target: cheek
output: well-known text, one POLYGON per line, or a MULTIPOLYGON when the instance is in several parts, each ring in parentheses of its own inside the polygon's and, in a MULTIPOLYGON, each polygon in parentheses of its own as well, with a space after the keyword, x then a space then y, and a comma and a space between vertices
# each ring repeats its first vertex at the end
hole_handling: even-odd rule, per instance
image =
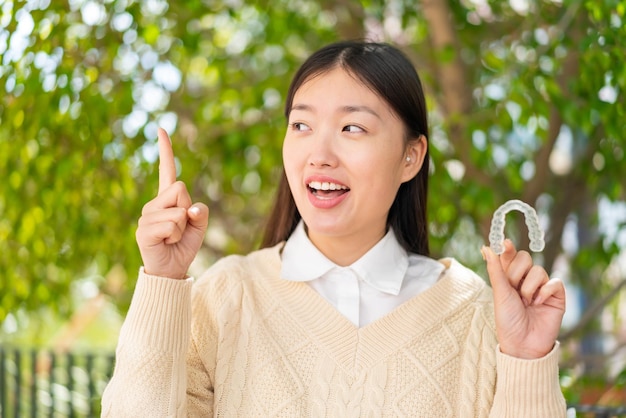
POLYGON ((299 159, 301 152, 299 152, 298 141, 290 136, 289 134, 286 134, 283 141, 282 150, 283 160, 285 164, 291 161, 299 159))
POLYGON ((297 167, 300 165, 299 158, 296 148, 293 146, 292 142, 287 139, 284 140, 282 150, 283 164, 288 181, 291 186, 296 179, 297 173, 297 167))
POLYGON ((375 164, 370 164, 371 169, 368 172, 369 180, 372 185, 372 190, 375 190, 378 196, 387 203, 388 200, 393 201, 402 182, 403 176, 402 162, 394 157, 390 157, 382 159, 378 159, 375 164))

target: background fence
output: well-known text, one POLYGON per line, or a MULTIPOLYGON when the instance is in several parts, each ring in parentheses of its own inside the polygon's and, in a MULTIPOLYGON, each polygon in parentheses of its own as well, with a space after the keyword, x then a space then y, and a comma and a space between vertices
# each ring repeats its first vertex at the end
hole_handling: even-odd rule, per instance
POLYGON ((616 407, 611 407, 595 405, 579 405, 571 408, 571 416, 580 417, 607 418, 617 418, 626 417, 626 406, 616 407))
MULTIPOLYGON (((93 352, 86 353, 68 352, 59 353, 51 350, 17 348, 0 346, 0 418, 48 417, 53 418, 67 417, 72 418, 100 417, 101 395, 113 372, 114 362, 114 353, 110 352, 99 353, 93 352)), ((574 405, 568 411, 568 418, 619 418, 626 417, 626 406, 618 407, 609 407, 594 405, 574 405)))
POLYGON ((100 399, 105 386, 113 372, 114 360, 114 353, 80 353, 72 352, 58 353, 50 350, 28 349, 12 347, 0 347, 0 418, 19 417, 69 417, 76 418, 100 416, 100 399))

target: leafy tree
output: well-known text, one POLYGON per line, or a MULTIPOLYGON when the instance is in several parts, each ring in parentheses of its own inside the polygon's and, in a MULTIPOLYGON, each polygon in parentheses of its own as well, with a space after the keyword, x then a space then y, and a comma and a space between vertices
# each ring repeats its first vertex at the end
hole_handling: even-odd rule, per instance
MULTIPOLYGON (((34 310, 43 305, 52 306, 68 314, 71 310, 70 287, 78 279, 94 271, 101 276, 120 263, 132 278, 141 262, 134 241, 134 228, 143 204, 153 197, 156 187, 156 127, 160 124, 173 133, 182 179, 188 183, 194 198, 206 200, 211 206, 214 238, 206 243, 212 254, 253 249, 258 234, 249 232, 259 224, 269 202, 280 157, 283 123, 280 106, 290 71, 314 47, 332 39, 332 15, 321 13, 317 4, 286 4, 267 13, 259 6, 218 3, 208 8, 199 2, 69 2, 4 2, 2 22, 2 101, 0 105, 0 164, 5 180, 0 187, 0 267, 4 273, 1 280, 0 320, 17 307, 34 310), (313 23, 308 16, 319 16, 313 23)), ((126 307, 132 286, 130 279, 118 302, 126 307)))
MULTIPOLYGON (((608 373, 605 363, 590 363, 577 343, 598 332, 615 333, 624 326, 617 314, 624 274, 626 171, 624 152, 626 71, 622 67, 626 42, 625 3, 616 0, 464 1, 292 1, 194 0, 183 2, 116 0, 55 2, 36 0, 21 2, 4 0, 0 20, 0 89, 0 271, 0 321, 18 309, 34 311, 45 305, 70 315, 72 284, 89 276, 125 310, 140 260, 134 240, 135 220, 156 189, 156 128, 159 124, 171 132, 181 174, 194 199, 206 201, 211 209, 210 229, 197 266, 198 270, 223 254, 254 249, 279 174, 281 141, 285 125, 281 107, 291 73, 310 52, 333 39, 367 37, 401 45, 417 66, 427 91, 432 123, 430 144, 434 164, 429 205, 434 256, 452 255, 481 271, 480 246, 486 242, 492 212, 508 199, 519 198, 536 207, 546 230, 546 248, 540 256, 547 269, 579 286, 591 313, 563 332, 567 368, 583 364, 588 372, 608 373), (120 265, 127 277, 121 289, 105 277, 120 265), (598 317, 612 313, 613 329, 600 329, 598 317)), ((511 215, 507 233, 522 247, 528 245, 522 218, 511 215)))

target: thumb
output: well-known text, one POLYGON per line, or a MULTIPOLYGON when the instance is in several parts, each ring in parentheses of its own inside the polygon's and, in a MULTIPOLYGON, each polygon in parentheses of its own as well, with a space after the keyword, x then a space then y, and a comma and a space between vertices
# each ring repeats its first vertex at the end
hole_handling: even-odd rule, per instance
POLYGON ((189 226, 204 233, 206 231, 208 224, 209 208, 205 204, 201 203, 196 203, 190 207, 187 211, 188 216, 189 220, 188 219, 189 226))
POLYGON ((486 263, 487 270, 492 289, 496 300, 501 300, 509 296, 512 291, 514 291, 502 266, 499 256, 495 254, 491 248, 487 246, 482 246, 481 252, 486 263))

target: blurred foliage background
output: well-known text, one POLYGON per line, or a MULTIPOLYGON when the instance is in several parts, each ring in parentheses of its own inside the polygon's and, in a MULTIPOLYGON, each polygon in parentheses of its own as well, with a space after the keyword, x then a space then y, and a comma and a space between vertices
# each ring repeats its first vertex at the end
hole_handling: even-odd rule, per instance
MULTIPOLYGON (((261 0, 256 2, 240 0, 122 0, 0 1, 0 341, 71 348, 78 346, 114 347, 121 319, 129 304, 140 260, 133 233, 142 207, 157 192, 156 126, 163 126, 172 136, 179 172, 195 200, 205 201, 211 208, 210 229, 191 273, 197 274, 222 255, 256 249, 280 171, 282 139, 286 125, 281 109, 291 74, 312 51, 333 40, 359 38, 388 41, 402 48, 414 62, 426 87, 432 125, 430 142, 433 164, 429 205, 433 257, 452 256, 484 273, 479 248, 486 240, 492 212, 508 199, 521 199, 536 207, 546 234, 546 249, 538 256, 552 275, 565 278, 569 289, 568 312, 563 328, 562 384, 570 402, 625 403, 626 363, 623 287, 626 283, 626 99, 626 3, 621 0, 365 0, 261 0)), ((523 248, 528 243, 523 218, 510 213, 506 233, 523 248)))

